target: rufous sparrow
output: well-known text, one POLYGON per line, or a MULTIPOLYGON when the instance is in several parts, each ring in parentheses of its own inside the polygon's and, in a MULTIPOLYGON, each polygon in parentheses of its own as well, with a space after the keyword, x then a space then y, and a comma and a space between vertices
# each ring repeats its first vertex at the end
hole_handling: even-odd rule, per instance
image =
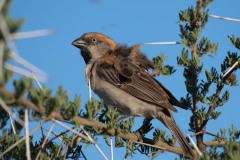
POLYGON ((95 32, 84 33, 80 38, 73 41, 72 44, 73 45, 81 50, 81 54, 86 64, 86 68, 85 73, 87 82, 91 82, 91 87, 96 94, 101 98, 107 107, 112 108, 117 108, 118 111, 126 115, 137 116, 148 118, 156 118, 162 122, 165 126, 171 130, 173 134, 179 142, 185 156, 193 156, 192 151, 188 142, 177 125, 172 115, 172 111, 177 112, 173 105, 178 106, 182 105, 164 86, 146 71, 150 68, 154 68, 154 64, 140 51, 140 45, 136 45, 132 47, 129 47, 115 43, 111 38, 103 34, 95 32))

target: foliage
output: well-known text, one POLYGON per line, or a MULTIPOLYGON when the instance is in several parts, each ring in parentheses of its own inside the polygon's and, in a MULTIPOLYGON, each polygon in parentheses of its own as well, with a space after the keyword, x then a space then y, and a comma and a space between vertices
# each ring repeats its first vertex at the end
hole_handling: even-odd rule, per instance
POLYGON ((226 129, 222 130, 220 130, 220 133, 216 134, 219 136, 215 139, 222 142, 222 138, 218 138, 220 137, 224 137, 227 138, 226 135, 226 131, 228 134, 228 140, 229 139, 222 147, 221 151, 217 151, 217 147, 215 146, 210 148, 210 149, 209 153, 204 153, 203 157, 200 159, 205 160, 216 160, 220 159, 225 160, 238 160, 240 156, 240 142, 239 144, 240 136, 240 131, 235 128, 233 124, 231 129, 228 129, 228 133, 227 130, 226 129))
POLYGON ((154 58, 153 57, 153 61, 155 65, 156 70, 154 71, 156 72, 155 75, 161 75, 159 74, 166 75, 170 75, 172 74, 177 70, 173 68, 175 67, 169 65, 165 65, 163 64, 167 59, 167 58, 164 54, 160 54, 160 55, 154 58))

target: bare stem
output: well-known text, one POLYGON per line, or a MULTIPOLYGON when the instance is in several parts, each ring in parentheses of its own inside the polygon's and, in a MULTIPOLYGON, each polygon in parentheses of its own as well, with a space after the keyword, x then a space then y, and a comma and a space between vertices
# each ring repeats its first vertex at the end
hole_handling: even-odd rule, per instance
POLYGON ((52 123, 47 135, 44 140, 43 145, 42 143, 41 148, 38 153, 35 159, 36 160, 38 159, 41 153, 41 152, 45 145, 48 139, 55 124, 54 122, 52 123))
POLYGON ((25 120, 25 125, 24 126, 25 130, 26 144, 26 148, 27 160, 31 160, 30 152, 30 148, 29 133, 29 125, 28 121, 29 123, 28 116, 28 109, 25 109, 25 117, 24 115, 25 119, 24 122, 25 120))

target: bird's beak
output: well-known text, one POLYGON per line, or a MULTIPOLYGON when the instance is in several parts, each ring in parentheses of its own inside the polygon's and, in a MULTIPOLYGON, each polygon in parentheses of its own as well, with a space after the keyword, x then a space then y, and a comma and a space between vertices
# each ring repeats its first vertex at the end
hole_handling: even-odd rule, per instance
POLYGON ((83 47, 81 46, 85 46, 86 42, 79 38, 75 40, 72 42, 72 45, 78 48, 83 47))

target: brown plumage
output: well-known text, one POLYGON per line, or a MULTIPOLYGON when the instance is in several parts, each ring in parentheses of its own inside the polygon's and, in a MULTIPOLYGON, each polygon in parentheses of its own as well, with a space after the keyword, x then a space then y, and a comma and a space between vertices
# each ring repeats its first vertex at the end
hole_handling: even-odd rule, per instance
POLYGON ((81 50, 81 53, 86 63, 86 78, 88 82, 90 80, 92 89, 95 91, 108 107, 112 108, 116 108, 122 113, 126 115, 139 116, 147 118, 158 118, 166 127, 170 129, 179 142, 185 156, 192 156, 192 152, 190 146, 177 125, 172 115, 172 111, 177 112, 173 105, 182 106, 182 105, 163 85, 147 72, 148 69, 154 69, 154 65, 140 50, 140 45, 136 45, 132 47, 128 47, 123 45, 119 45, 110 38, 100 33, 92 32, 83 34, 80 38, 74 40, 72 44, 81 50))

